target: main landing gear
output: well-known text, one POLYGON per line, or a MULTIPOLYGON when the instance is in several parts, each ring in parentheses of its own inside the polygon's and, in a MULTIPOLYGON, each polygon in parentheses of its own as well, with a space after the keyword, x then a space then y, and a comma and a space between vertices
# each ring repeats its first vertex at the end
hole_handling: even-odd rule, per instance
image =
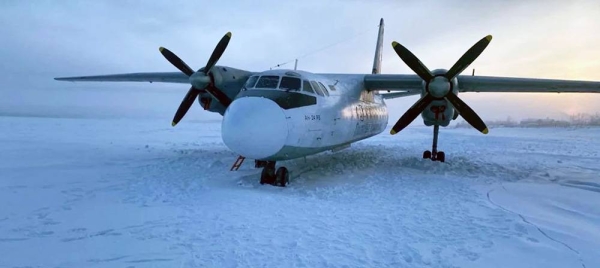
POLYGON ((433 141, 432 150, 432 151, 426 150, 423 154, 423 159, 431 159, 432 161, 436 161, 445 162, 445 153, 442 151, 437 152, 437 147, 439 131, 439 125, 434 125, 433 141))
POLYGON ((256 161, 255 164, 256 168, 263 167, 261 175, 260 184, 270 184, 276 186, 285 187, 289 182, 289 173, 286 167, 280 167, 276 170, 275 166, 277 162, 273 161, 256 161))

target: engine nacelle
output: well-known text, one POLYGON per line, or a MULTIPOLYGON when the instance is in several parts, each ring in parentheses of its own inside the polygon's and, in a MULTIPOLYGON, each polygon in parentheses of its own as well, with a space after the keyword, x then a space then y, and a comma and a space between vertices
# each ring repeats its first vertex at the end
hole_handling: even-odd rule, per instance
POLYGON ((451 103, 447 101, 442 99, 443 100, 435 100, 423 111, 421 115, 423 119, 426 126, 431 126, 436 124, 444 127, 449 125, 450 121, 454 118, 454 108, 451 103))
MULTIPOLYGON (((209 74, 214 82, 214 86, 225 93, 229 98, 233 100, 241 90, 246 81, 252 74, 252 72, 247 71, 224 66, 214 66, 209 74)), ((203 109, 223 115, 226 109, 227 108, 220 103, 207 92, 204 92, 198 95, 198 100, 203 109)))
MULTIPOLYGON (((449 125, 450 121, 456 119, 455 110, 451 103, 444 99, 436 99, 421 113, 425 126, 431 126, 436 124, 444 127, 449 125)), ((452 84, 452 92, 458 96, 459 90, 458 82, 456 78, 455 78, 450 81, 452 84)), ((436 75, 440 75, 444 74, 448 71, 444 69, 437 69, 432 71, 432 74, 436 75)), ((421 95, 422 97, 428 93, 427 85, 425 81, 423 81, 422 86, 423 89, 421 95)))

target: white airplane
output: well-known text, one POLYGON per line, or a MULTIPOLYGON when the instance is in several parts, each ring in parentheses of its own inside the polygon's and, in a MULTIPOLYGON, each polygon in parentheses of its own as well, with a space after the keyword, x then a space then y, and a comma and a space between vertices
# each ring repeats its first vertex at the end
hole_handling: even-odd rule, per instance
POLYGON ((353 143, 381 133, 388 125, 388 111, 384 100, 421 94, 421 98, 397 121, 390 131, 392 135, 398 133, 408 125, 420 114, 426 126, 433 126, 433 141, 432 150, 423 152, 423 159, 445 162, 445 153, 437 150, 439 127, 445 127, 460 115, 476 129, 484 134, 488 134, 488 129, 480 117, 457 96, 463 92, 591 92, 600 93, 600 82, 521 78, 473 76, 459 75, 479 56, 491 41, 491 35, 486 36, 469 49, 449 70, 439 69, 431 71, 414 55, 406 48, 395 41, 392 45, 397 54, 416 74, 380 74, 384 26, 381 18, 376 47, 372 74, 343 74, 315 73, 293 70, 274 70, 254 72, 216 65, 231 39, 230 31, 218 43, 205 67, 195 71, 169 50, 163 47, 159 49, 162 55, 181 72, 158 72, 55 78, 62 81, 162 82, 192 84, 173 118, 172 127, 178 123, 197 98, 204 110, 222 114, 222 138, 228 148, 244 157, 255 159, 257 167, 263 167, 260 182, 284 187, 289 181, 289 172, 284 166, 276 168, 276 161, 280 161, 304 157, 329 150, 335 151, 349 147, 353 143))

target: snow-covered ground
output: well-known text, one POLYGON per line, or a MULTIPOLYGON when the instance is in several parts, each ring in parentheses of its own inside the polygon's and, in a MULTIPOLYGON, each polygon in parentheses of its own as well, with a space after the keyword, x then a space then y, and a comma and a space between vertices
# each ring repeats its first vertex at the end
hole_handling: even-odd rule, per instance
POLYGON ((292 181, 290 187, 282 188, 258 184, 260 172, 249 159, 237 172, 228 171, 237 156, 226 148, 220 139, 220 122, 183 122, 173 129, 168 120, 34 118, 30 117, 0 117, 0 267, 588 267, 600 267, 600 129, 492 129, 489 135, 482 135, 472 129, 441 129, 440 148, 447 152, 447 164, 419 159, 423 151, 431 146, 431 128, 412 127, 393 137, 385 133, 354 145, 349 149, 281 163, 292 171, 292 181))

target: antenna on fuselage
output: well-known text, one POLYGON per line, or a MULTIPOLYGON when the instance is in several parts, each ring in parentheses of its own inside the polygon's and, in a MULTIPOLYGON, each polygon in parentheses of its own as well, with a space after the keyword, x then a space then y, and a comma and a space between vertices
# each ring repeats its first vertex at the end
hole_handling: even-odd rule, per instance
POLYGON ((294 71, 295 70, 297 70, 298 60, 299 59, 295 59, 294 71))

